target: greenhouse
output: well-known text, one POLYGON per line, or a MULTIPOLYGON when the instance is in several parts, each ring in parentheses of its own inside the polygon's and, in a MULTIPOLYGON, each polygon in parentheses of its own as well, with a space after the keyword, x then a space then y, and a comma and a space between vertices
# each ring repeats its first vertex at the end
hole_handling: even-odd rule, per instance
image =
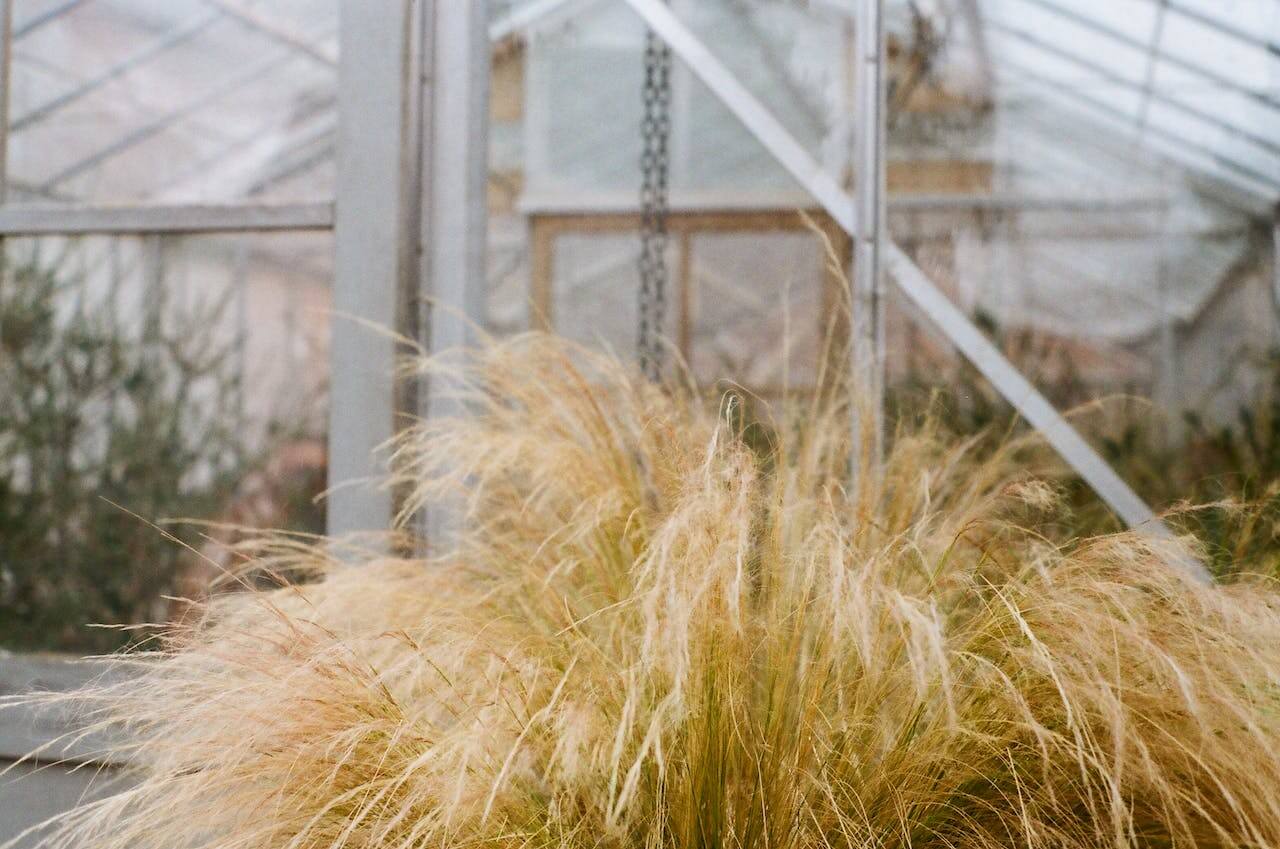
POLYGON ((1239 0, 0 0, 0 847, 599 847, 1192 847, 1280 849, 1280 130, 1280 2, 1239 0))

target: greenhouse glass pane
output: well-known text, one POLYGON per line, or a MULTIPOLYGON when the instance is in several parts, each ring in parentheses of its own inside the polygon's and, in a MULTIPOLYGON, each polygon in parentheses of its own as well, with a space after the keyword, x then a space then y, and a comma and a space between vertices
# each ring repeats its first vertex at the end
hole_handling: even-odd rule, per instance
POLYGON ((0 385, 0 648, 98 653, 139 636, 90 625, 129 625, 180 618, 183 604, 165 597, 198 598, 227 589, 224 572, 237 564, 229 547, 242 533, 165 520, 202 520, 244 527, 322 532, 322 509, 314 500, 324 487, 330 236, 310 233, 227 237, 91 237, 6 240, 5 283, 0 289, 0 385), (192 552, 166 539, 156 523, 193 548, 192 552))
MULTIPOLYGON (((539 203, 588 198, 613 204, 634 204, 639 192, 644 67, 643 62, 644 24, 621 3, 572 3, 573 14, 556 15, 532 29, 529 49, 526 141, 529 194, 539 203)), ((721 103, 676 59, 672 71, 671 146, 670 172, 673 202, 766 202, 782 193, 791 207, 804 203, 801 190, 721 103)), ((717 2, 676 3, 677 13, 755 93, 771 106, 817 156, 822 156, 826 118, 809 114, 795 96, 796 79, 780 82, 782 71, 761 70, 762 52, 778 34, 772 30, 742 29, 744 18, 717 2)), ((792 29, 807 18, 793 15, 787 21, 792 29)), ((806 29, 810 37, 821 31, 816 20, 806 29)), ((811 96, 821 102, 825 96, 820 88, 811 96)))
MULTIPOLYGON (((1275 38, 1274 4, 1170 0, 1162 13, 1155 0, 888 0, 886 17, 889 94, 888 173, 891 235, 1053 401, 1064 407, 1121 392, 1156 400, 1172 419, 1191 411, 1228 423, 1268 374, 1264 353, 1278 340, 1268 305, 1273 277, 1266 228, 1280 188, 1280 159, 1264 140, 1280 138, 1275 97, 1277 62, 1260 44, 1275 38), (1209 332, 1233 322, 1240 330, 1225 341, 1209 332)), ((535 271, 530 237, 545 216, 575 220, 552 248, 551 307, 557 329, 575 339, 633 356, 639 234, 609 227, 583 232, 601 214, 634 213, 639 205, 644 25, 622 2, 571 0, 496 46, 490 170, 489 329, 505 334, 530 326, 535 271)), ((841 0, 674 1, 671 8, 830 174, 852 187, 850 156, 858 128, 851 5, 841 0)), ((797 326, 822 305, 796 280, 822 276, 812 257, 752 235, 695 235, 687 265, 674 245, 667 260, 673 279, 685 269, 692 283, 687 299, 672 298, 668 332, 687 352, 701 382, 732 378, 764 391, 811 368, 811 350, 765 358, 758 351, 783 351, 783 292, 790 292, 797 326)), ((672 86, 671 203, 676 212, 808 209, 812 201, 677 58, 672 86)), ((999 404, 957 358, 945 338, 925 327, 895 301, 888 318, 889 375, 899 385, 929 384, 999 404)), ((547 3, 495 3, 493 20, 547 3)))
POLYGON ((833 300, 823 244, 809 233, 780 234, 737 233, 700 236, 693 240, 690 357, 693 374, 700 384, 712 387, 723 380, 743 387, 755 394, 776 398, 786 391, 807 391, 814 388, 829 329, 833 300))
MULTIPOLYGON (((569 234, 556 239, 554 252, 552 317, 556 331, 570 340, 613 353, 624 359, 632 359, 636 347, 639 279, 636 262, 639 238, 634 232, 604 235, 569 234)), ((664 335, 673 339, 679 305, 668 298, 664 335)), ((668 266, 674 265, 674 251, 668 251, 668 266)))
MULTIPOLYGON (((337 0, 289 0, 277 3, 118 0, 82 3, 15 42, 9 149, 10 200, 17 202, 200 202, 314 200, 332 197, 332 160, 336 114, 337 0)), ((43 2, 19 0, 14 11, 18 22, 40 16, 43 2)))

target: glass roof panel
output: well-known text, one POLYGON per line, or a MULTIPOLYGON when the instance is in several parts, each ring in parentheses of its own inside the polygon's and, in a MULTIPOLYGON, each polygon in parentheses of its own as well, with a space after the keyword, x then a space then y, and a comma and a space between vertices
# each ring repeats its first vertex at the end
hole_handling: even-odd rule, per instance
MULTIPOLYGON (((325 194, 331 189, 337 0, 18 0, 10 167, 17 200, 204 200, 325 194), (296 179, 314 167, 315 181, 296 179)), ((984 0, 976 4, 985 30, 977 39, 956 13, 967 3, 890 0, 890 37, 906 44, 923 18, 947 42, 946 71, 974 74, 976 45, 986 43, 1001 99, 1050 98, 1068 115, 1084 111, 1105 127, 1241 190, 1260 206, 1280 194, 1280 50, 1272 50, 1280 22, 1280 4, 1266 0, 1128 0, 984 0)), ((819 158, 835 169, 849 135, 841 123, 837 44, 847 5, 819 0, 802 5, 774 0, 676 2, 684 19, 819 158)), ((686 81, 687 103, 710 123, 700 134, 722 156, 701 156, 689 145, 683 180, 747 180, 747 172, 772 173, 748 141, 734 154, 732 120, 686 81), (711 166, 727 173, 707 178, 711 166)), ((592 21, 634 18, 615 0, 493 0, 495 22, 518 10, 544 13, 574 40, 592 42, 592 21)), ((635 146, 600 138, 597 131, 574 134, 558 154, 576 161, 621 155, 635 146)), ((590 103, 623 74, 584 73, 576 80, 563 79, 564 66, 553 83, 590 103)), ((615 46, 634 52, 640 27, 613 28, 615 46)), ((610 122, 620 132, 631 124, 610 122)))
POLYGON ((59 16, 47 0, 19 0, 14 13, 18 21, 49 19, 16 42, 10 117, 10 197, 16 202, 221 202, 250 199, 311 200, 332 197, 331 169, 325 167, 336 123, 337 0, 284 0, 268 3, 239 0, 95 0, 70 6, 59 16), (315 179, 303 183, 292 179, 307 166, 315 168, 315 179))
POLYGON ((1280 54, 1270 48, 1280 23, 1280 4, 1266 0, 1185 0, 1112 2, 1108 0, 988 0, 981 5, 995 72, 1005 86, 1034 81, 1044 95, 1086 110, 1120 133, 1185 165, 1216 177, 1251 196, 1258 208, 1280 195, 1280 101, 1274 90, 1280 78, 1280 54))

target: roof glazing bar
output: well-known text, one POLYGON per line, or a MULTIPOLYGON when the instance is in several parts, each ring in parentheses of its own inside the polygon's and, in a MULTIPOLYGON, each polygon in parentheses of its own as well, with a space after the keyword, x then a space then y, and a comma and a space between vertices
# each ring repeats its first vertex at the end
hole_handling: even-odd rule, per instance
MULTIPOLYGON (((1231 183, 1253 197, 1271 203, 1280 192, 1280 181, 1233 159, 1223 156, 1214 149, 1174 131, 1155 125, 1148 124, 1145 133, 1162 138, 1167 142, 1195 152, 1238 175, 1231 183), (1247 179, 1247 183, 1241 182, 1241 178, 1247 179)), ((1028 67, 1006 59, 1002 61, 1021 77, 1032 81, 1076 100, 1125 124, 1132 124, 1132 116, 1113 106, 1042 75, 1028 67)))
POLYGON ((62 4, 23 21, 14 28, 12 39, 16 41, 26 36, 45 25, 54 21, 84 4, 89 0, 68 0, 62 4))
POLYGON ((86 96, 106 84, 123 76, 131 70, 196 37, 223 17, 222 12, 213 12, 193 20, 185 26, 176 29, 111 66, 99 75, 17 117, 11 122, 10 130, 15 132, 42 120, 57 111, 86 96))
POLYGON ((52 189, 84 173, 102 162, 115 156, 158 134, 173 124, 228 95, 262 78, 276 68, 296 59, 296 54, 288 52, 273 57, 251 68, 246 72, 227 79, 199 97, 176 109, 164 114, 102 148, 62 169, 43 183, 41 188, 46 190, 52 189))
POLYGON ((108 234, 205 233, 327 230, 332 228, 334 211, 333 203, 281 204, 240 203, 197 205, 67 205, 37 206, 23 205, 0 208, 0 236, 22 236, 108 234))
POLYGON ((1165 0, 1168 9, 1218 32, 1242 42, 1266 51, 1274 57, 1280 58, 1280 44, 1240 28, 1228 22, 1187 6, 1177 0, 1165 0))
MULTIPOLYGON (((1141 82, 1130 79, 1098 65, 1090 60, 1026 31, 1001 22, 989 21, 988 26, 1057 57, 1097 74, 1105 80, 1141 92, 1144 88, 1141 82)), ((1152 100, 1163 104, 1205 123, 1215 126, 1275 155, 1280 156, 1280 144, 1266 137, 1227 121, 1216 115, 1185 103, 1153 89, 1150 94, 1152 100)))
MULTIPOLYGON (((1216 85, 1242 94, 1273 110, 1280 110, 1280 101, 1269 94, 1243 85, 1199 64, 1169 53, 1157 51, 1157 57, 1160 62, 1198 76, 1216 85)), ((1086 16, 1060 6, 1049 0, 1021 0, 1021 2, 1038 7, 1075 23, 1109 39, 1145 53, 1152 49, 1151 45, 1086 16)))
POLYGON ((246 5, 232 0, 204 0, 205 3, 222 12, 246 27, 255 31, 312 59, 318 63, 329 68, 337 68, 337 58, 321 49, 300 34, 292 31, 282 23, 267 18, 246 7, 246 5))

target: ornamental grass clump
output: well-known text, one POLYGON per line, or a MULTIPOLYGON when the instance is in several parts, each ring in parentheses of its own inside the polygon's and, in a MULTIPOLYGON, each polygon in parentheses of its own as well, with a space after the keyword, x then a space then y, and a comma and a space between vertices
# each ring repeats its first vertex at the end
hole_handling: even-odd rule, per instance
POLYGON ((927 420, 899 427, 883 469, 850 479, 848 410, 836 391, 782 410, 748 439, 732 401, 704 404, 695 393, 657 389, 617 363, 535 334, 483 348, 465 369, 432 374, 458 394, 470 416, 418 424, 395 444, 395 486, 407 507, 447 505, 454 531, 429 558, 357 555, 358 543, 311 545, 281 537, 245 550, 247 568, 290 576, 280 587, 215 597, 196 623, 172 629, 155 651, 121 659, 135 674, 79 696, 101 728, 115 726, 138 783, 46 827, 47 846, 103 849, 508 847, 809 849, 819 847, 1280 847, 1280 595, 1260 581, 1206 587, 1179 570, 1184 545, 1130 533, 1064 543, 1037 529, 1062 522, 1056 490, 1021 473, 1003 451, 978 462, 969 443, 937 439, 927 420))

